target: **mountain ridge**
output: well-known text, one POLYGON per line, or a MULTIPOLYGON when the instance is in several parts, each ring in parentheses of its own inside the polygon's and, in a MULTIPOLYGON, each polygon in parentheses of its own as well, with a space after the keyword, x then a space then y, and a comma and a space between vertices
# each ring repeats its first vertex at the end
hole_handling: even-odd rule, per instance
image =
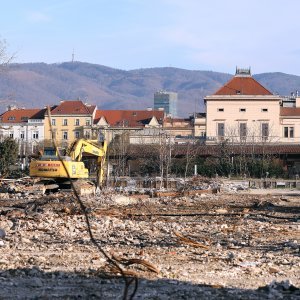
MULTIPOLYGON (((131 70, 121 70, 101 65, 82 62, 63 62, 54 64, 38 63, 12 64, 4 71, 0 72, 0 112, 5 111, 8 104, 14 104, 20 107, 30 108, 56 104, 61 100, 69 100, 80 99, 91 104, 97 105, 99 109, 145 109, 153 106, 153 96, 156 91, 161 90, 173 91, 178 93, 178 106, 179 116, 186 117, 192 113, 204 111, 203 97, 212 94, 229 80, 234 75, 226 73, 202 70, 191 70, 169 67, 144 68, 131 70)), ((274 94, 287 95, 300 88, 300 76, 279 72, 254 74, 253 77, 274 94)))

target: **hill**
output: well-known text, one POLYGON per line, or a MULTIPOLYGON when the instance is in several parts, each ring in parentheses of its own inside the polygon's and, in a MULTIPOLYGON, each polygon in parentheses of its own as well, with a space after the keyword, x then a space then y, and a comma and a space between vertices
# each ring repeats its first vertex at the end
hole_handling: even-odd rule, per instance
MULTIPOLYGON (((15 104, 20 107, 34 108, 57 103, 61 100, 80 99, 91 104, 95 104, 102 109, 144 109, 148 107, 153 107, 153 94, 158 90, 165 90, 177 92, 179 99, 178 110, 181 116, 187 116, 195 111, 204 111, 203 97, 213 93, 233 76, 232 75, 218 72, 189 70, 169 67, 161 68, 151 68, 126 71, 99 65, 80 62, 66 62, 58 64, 32 63, 20 64, 11 64, 8 69, 0 73, 0 112, 4 111, 8 104, 15 104)), ((271 91, 283 95, 287 95, 300 88, 300 77, 281 73, 266 73, 253 76, 271 91)))

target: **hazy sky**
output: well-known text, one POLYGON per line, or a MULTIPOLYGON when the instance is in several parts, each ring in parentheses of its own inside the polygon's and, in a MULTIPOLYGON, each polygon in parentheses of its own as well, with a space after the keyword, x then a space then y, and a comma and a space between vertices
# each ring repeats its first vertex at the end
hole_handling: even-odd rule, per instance
POLYGON ((276 71, 300 75, 300 0, 154 0, 10 0, 1 2, 0 21, 0 36, 7 41, 10 54, 16 52, 15 62, 42 62, 51 63, 71 61, 73 48, 75 52, 75 60, 99 64, 127 70, 141 68, 169 66, 194 70, 207 70, 234 73, 236 66, 243 67, 251 66, 253 73, 272 72, 276 71))

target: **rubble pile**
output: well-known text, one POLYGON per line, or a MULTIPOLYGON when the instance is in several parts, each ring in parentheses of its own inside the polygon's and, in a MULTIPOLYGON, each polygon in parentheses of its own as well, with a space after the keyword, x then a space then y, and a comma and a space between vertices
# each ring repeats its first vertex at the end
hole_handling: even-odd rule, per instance
MULTIPOLYGON (((144 195, 132 197, 116 194, 112 191, 107 191, 98 196, 87 196, 82 198, 89 216, 91 229, 96 241, 109 256, 115 258, 128 273, 138 276, 139 281, 136 299, 273 299, 300 299, 300 201, 298 196, 250 195, 246 193, 222 194, 196 194, 191 196, 150 198, 144 195)), ((0 248, 2 254, 0 260, 0 299, 35 299, 39 298, 52 299, 121 299, 124 286, 122 278, 111 267, 105 258, 90 241, 85 218, 72 193, 62 192, 43 196, 32 193, 19 191, 14 193, 0 193, 0 248)))

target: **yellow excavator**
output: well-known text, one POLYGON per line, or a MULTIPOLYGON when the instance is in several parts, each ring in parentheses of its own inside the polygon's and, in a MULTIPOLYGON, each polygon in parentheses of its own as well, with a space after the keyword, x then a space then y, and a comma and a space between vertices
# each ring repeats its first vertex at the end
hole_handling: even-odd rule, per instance
POLYGON ((107 145, 106 141, 100 142, 92 140, 78 139, 73 142, 65 152, 58 155, 57 150, 50 148, 45 148, 44 153, 39 159, 30 161, 30 177, 39 177, 48 180, 52 179, 57 184, 48 185, 51 189, 57 187, 61 184, 73 179, 89 179, 89 172, 82 160, 83 156, 93 156, 97 157, 97 165, 96 188, 101 187, 103 182, 106 156, 107 150, 107 145))

